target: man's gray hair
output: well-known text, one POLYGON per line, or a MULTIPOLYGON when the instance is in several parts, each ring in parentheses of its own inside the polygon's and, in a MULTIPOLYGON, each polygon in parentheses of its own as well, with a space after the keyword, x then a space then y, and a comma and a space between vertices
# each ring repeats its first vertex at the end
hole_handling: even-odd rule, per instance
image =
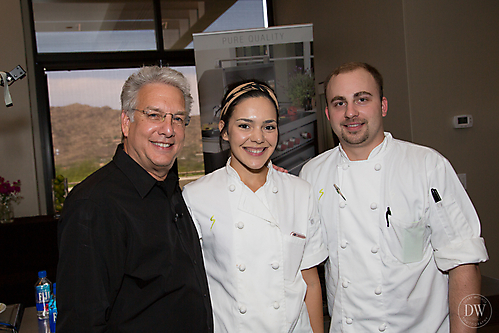
POLYGON ((124 84, 121 93, 121 108, 125 111, 132 121, 134 120, 133 116, 137 103, 137 98, 139 90, 144 86, 151 83, 163 83, 177 88, 182 92, 185 102, 185 109, 190 114, 193 99, 190 90, 190 86, 187 80, 183 74, 175 70, 168 67, 150 66, 143 67, 137 72, 131 75, 124 84))

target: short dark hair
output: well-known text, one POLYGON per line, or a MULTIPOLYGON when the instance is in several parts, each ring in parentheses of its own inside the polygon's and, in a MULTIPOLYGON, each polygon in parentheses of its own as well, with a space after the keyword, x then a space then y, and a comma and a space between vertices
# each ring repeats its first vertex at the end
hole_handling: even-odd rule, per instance
POLYGON ((362 62, 348 62, 341 65, 331 72, 327 77, 324 84, 326 103, 328 102, 327 91, 328 85, 331 79, 339 74, 351 72, 357 69, 363 69, 370 73, 374 79, 378 87, 381 100, 383 97, 383 80, 382 76, 376 68, 366 63, 362 62))

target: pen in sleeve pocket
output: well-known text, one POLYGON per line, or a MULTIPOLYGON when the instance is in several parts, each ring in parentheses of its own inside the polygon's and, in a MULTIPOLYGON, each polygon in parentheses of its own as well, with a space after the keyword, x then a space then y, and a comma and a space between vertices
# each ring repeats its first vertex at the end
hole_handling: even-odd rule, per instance
POLYGON ((437 190, 438 189, 432 188, 431 191, 431 193, 435 203, 437 203, 441 201, 441 198, 437 190))

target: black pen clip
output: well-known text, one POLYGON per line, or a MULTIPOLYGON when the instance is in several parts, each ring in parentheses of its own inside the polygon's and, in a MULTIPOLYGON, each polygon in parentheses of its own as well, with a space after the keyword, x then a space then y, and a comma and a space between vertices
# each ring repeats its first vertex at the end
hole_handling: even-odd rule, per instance
POLYGON ((432 188, 431 191, 431 193, 435 203, 437 203, 441 201, 442 200, 437 190, 438 189, 432 188))
POLYGON ((385 215, 386 217, 387 227, 389 227, 389 218, 387 217, 391 216, 391 212, 390 207, 387 207, 387 210, 385 215))

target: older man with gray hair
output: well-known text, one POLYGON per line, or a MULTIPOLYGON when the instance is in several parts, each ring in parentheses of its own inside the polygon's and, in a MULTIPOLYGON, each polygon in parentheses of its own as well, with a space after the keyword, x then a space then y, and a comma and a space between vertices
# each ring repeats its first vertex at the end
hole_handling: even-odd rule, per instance
POLYGON ((118 147, 112 161, 91 175, 72 190, 66 201, 59 224, 58 237, 60 255, 57 275, 59 316, 57 326, 57 332, 213 332, 211 305, 198 235, 181 195, 177 173, 171 168, 183 147, 192 99, 187 81, 182 74, 172 69, 152 66, 142 68, 125 82, 121 96, 122 109, 121 122, 123 141, 118 147))

